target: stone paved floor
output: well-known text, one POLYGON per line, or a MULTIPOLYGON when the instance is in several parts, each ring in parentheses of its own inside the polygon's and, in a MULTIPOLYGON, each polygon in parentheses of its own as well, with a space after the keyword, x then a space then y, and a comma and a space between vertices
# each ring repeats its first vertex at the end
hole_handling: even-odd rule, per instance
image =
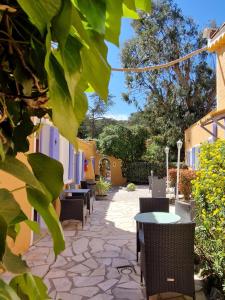
MULTIPOLYGON (((52 299, 73 300, 84 300, 88 299, 95 300, 127 299, 132 300, 144 300, 143 291, 140 285, 140 271, 135 260, 136 243, 135 234, 136 226, 133 217, 138 211, 138 197, 150 195, 147 187, 140 187, 134 192, 128 192, 123 189, 115 190, 111 193, 108 200, 94 202, 94 212, 88 219, 86 224, 83 229, 77 222, 70 221, 63 224, 66 242, 66 250, 58 256, 57 260, 54 262, 54 256, 51 248, 52 244, 49 236, 45 237, 31 247, 29 251, 25 256, 34 274, 44 277, 44 279, 49 288, 50 295, 52 299), (117 266, 132 264, 135 266, 136 273, 125 270, 123 274, 118 273, 117 266)), ((175 299, 172 294, 162 295, 162 299, 175 299)), ((203 299, 199 293, 197 299, 203 299)), ((176 300, 185 299, 181 297, 177 297, 176 300)))

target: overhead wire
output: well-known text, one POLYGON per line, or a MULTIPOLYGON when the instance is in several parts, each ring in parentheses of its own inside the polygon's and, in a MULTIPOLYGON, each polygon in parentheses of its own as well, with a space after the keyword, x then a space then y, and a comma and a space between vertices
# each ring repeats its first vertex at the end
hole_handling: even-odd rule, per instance
POLYGON ((167 63, 157 65, 142 67, 120 68, 116 68, 112 67, 111 69, 112 71, 121 72, 143 72, 155 70, 159 69, 166 68, 170 67, 180 62, 182 62, 194 56, 199 54, 204 51, 206 51, 208 50, 208 46, 205 46, 205 47, 198 49, 184 56, 167 63))

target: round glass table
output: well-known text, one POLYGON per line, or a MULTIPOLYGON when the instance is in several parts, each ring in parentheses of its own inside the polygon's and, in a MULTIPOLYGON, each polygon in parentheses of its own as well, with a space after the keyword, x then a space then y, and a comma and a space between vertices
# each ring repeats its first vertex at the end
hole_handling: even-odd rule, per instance
POLYGON ((142 223, 151 223, 162 224, 177 223, 179 222, 181 218, 177 215, 173 213, 159 212, 149 212, 145 213, 141 213, 137 214, 134 218, 137 222, 142 223))

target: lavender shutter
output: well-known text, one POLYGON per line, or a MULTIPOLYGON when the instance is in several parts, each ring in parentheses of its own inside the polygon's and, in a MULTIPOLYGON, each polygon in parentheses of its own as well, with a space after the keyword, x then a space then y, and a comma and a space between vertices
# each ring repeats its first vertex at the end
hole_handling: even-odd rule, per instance
POLYGON ((53 158, 58 160, 59 158, 59 133, 57 129, 53 127, 50 127, 50 141, 49 152, 49 156, 53 158))
POLYGON ((39 146, 37 150, 36 148, 36 152, 41 152, 42 154, 42 150, 43 138, 43 132, 42 134, 43 129, 40 130, 39 139, 39 146))
POLYGON ((69 162, 68 175, 68 179, 73 179, 73 170, 74 160, 73 162, 74 156, 74 149, 72 144, 69 144, 69 162))
POLYGON ((73 180, 75 184, 76 182, 76 164, 77 166, 76 159, 76 153, 74 153, 73 156, 73 180))
POLYGON ((212 124, 212 126, 213 138, 212 136, 213 141, 216 141, 217 137, 217 125, 214 121, 212 124))
POLYGON ((84 161, 85 159, 83 151, 82 154, 82 161, 81 174, 81 180, 85 179, 84 178, 84 161))
POLYGON ((193 147, 192 150, 192 169, 195 170, 195 147, 193 147))
POLYGON ((76 182, 75 180, 76 184, 79 184, 80 183, 80 179, 79 176, 80 178, 79 173, 79 159, 80 153, 78 152, 80 151, 76 152, 76 182))

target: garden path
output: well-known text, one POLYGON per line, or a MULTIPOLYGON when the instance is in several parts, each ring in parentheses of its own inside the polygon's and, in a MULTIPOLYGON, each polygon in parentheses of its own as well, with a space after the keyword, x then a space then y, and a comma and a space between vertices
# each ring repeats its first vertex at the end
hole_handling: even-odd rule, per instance
MULTIPOLYGON (((141 196, 149 196, 148 186, 139 186, 135 192, 128 192, 123 189, 114 189, 109 195, 108 200, 94 202, 94 212, 88 219, 86 224, 82 229, 79 223, 73 221, 65 222, 63 224, 66 242, 66 250, 58 256, 55 262, 52 250, 52 243, 50 237, 46 236, 31 247, 25 256, 34 274, 44 277, 45 282, 49 288, 50 295, 52 299, 73 300, 104 300, 119 299, 140 300, 144 299, 143 289, 140 285, 140 271, 139 267, 136 263, 136 258, 135 254, 136 248, 136 225, 133 217, 138 211, 138 198, 141 196), (134 265, 136 273, 134 271, 124 270, 122 274, 118 272, 117 267, 123 265, 130 265, 134 265)), ((161 299, 174 299, 173 295, 163 294, 161 299)), ((199 293, 197 299, 203 299, 199 293)), ((176 296, 176 300, 185 299, 176 296)))

